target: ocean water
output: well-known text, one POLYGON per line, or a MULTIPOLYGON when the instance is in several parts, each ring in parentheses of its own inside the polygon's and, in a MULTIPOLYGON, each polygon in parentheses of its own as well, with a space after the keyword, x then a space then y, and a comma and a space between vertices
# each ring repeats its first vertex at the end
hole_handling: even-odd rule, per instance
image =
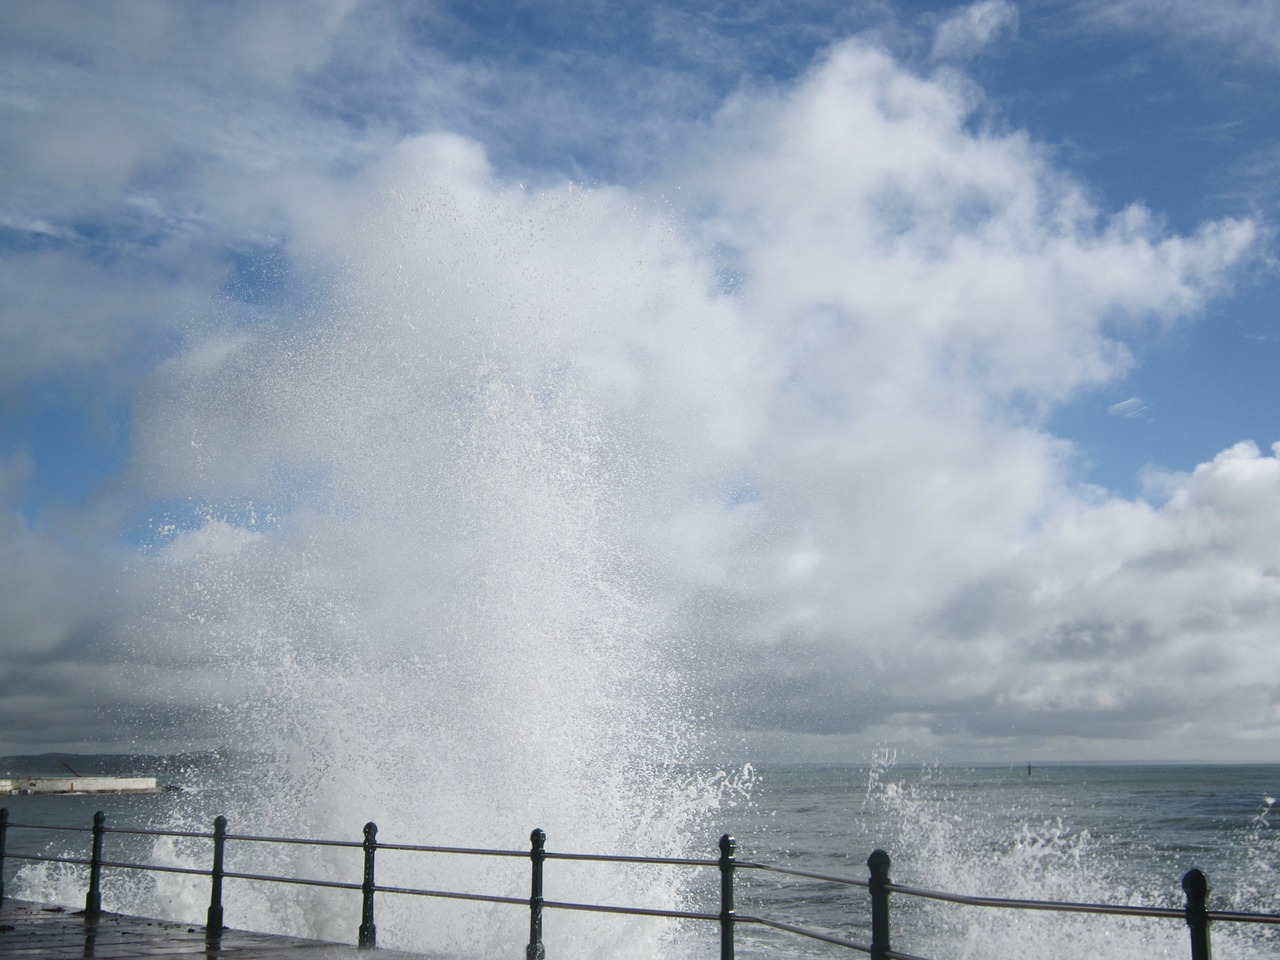
MULTIPOLYGON (((867 856, 878 847, 890 852, 894 882, 971 895, 1182 907, 1181 876, 1194 866, 1209 875, 1211 909, 1280 913, 1280 840, 1273 822, 1280 783, 1280 766, 1058 765, 986 767, 896 765, 888 755, 862 766, 769 766, 734 772, 733 788, 685 841, 692 855, 714 858, 722 831, 736 837, 738 860, 770 863, 865 879, 867 856)), ((892 898, 893 947, 926 957, 1027 960, 1074 955, 1122 959, 1189 956, 1188 933, 1180 921, 997 910, 919 901, 897 895, 892 898)), ((87 825, 98 808, 117 826, 194 826, 231 800, 235 780, 211 781, 209 767, 170 768, 170 781, 187 780, 185 793, 127 797, 14 797, 3 800, 14 822, 87 825)), ((870 939, 868 898, 864 888, 789 879, 738 869, 737 912, 790 922, 861 941, 870 939)), ((550 957, 634 955, 638 949, 662 957, 716 956, 715 924, 597 917, 587 936, 560 911, 547 911, 544 936, 550 957), (637 941, 626 934, 638 923, 653 934, 637 941)), ((185 878, 114 871, 103 880, 105 908, 201 921, 208 885, 185 878)), ((438 901, 395 909, 387 894, 378 899, 380 944, 437 951, 427 929, 451 911, 472 912, 471 923, 483 927, 488 910, 508 915, 515 930, 527 922, 520 907, 469 907, 438 901)), ((258 886, 229 880, 224 900, 229 925, 250 926, 262 915, 259 900, 270 897, 289 932, 308 932, 305 911, 320 908, 292 887, 266 893, 258 886)), ((82 905, 84 870, 6 862, 5 878, 11 896, 82 905)), ((742 923, 737 932, 738 957, 795 958, 857 956, 851 951, 742 923)), ((1212 929, 1216 957, 1249 959, 1280 956, 1280 927, 1223 923, 1212 929)), ((107 857, 155 856, 163 862, 202 864, 198 845, 109 836, 107 857)), ((714 870, 663 872, 661 882, 677 885, 679 902, 690 910, 717 911, 718 879, 714 870)), ((10 830, 9 851, 52 850, 86 855, 89 835, 10 830)), ((327 899, 327 936, 354 941, 360 912, 354 893, 327 899)), ((652 905, 655 874, 638 876, 629 903, 652 905)), ((324 837, 359 840, 360 812, 354 812, 324 837)), ((546 897, 561 898, 559 876, 574 865, 549 861, 546 897)), ((512 823, 505 828, 511 849, 524 849, 532 824, 512 823)), ((414 843, 465 842, 463 837, 433 838, 426 828, 418 835, 381 838, 414 843)), ((653 853, 644 849, 582 850, 558 845, 552 833, 547 849, 564 852, 653 853)), ((340 865, 347 879, 358 879, 358 857, 344 853, 340 865)), ((283 825, 264 821, 231 826, 235 830, 271 832, 283 825)), ((416 885, 411 864, 394 881, 416 885)), ((505 950, 517 957, 525 944, 515 936, 505 950)), ((619 903, 616 884, 605 899, 619 903)), ((518 869, 511 883, 528 884, 518 869)))
MULTIPOLYGON (((740 856, 865 879, 869 852, 883 847, 892 857, 891 879, 906 885, 981 896, 1183 907, 1182 877, 1193 866, 1205 871, 1211 882, 1211 909, 1280 913, 1280 840, 1271 822, 1280 772, 1275 766, 1058 765, 993 767, 896 767, 887 761, 862 768, 786 768, 764 772, 737 829, 740 856)), ((892 897, 894 948, 933 958, 1060 958, 1068 942, 1074 955, 1118 958, 1188 956, 1188 935, 1183 923, 1158 920, 1064 915, 967 907, 892 897)), ((752 882, 738 897, 738 912, 791 920, 864 942, 871 938, 866 891, 818 883, 752 882)), ((1280 955, 1280 927, 1217 925, 1213 932, 1218 957, 1271 957, 1280 955)), ((839 956, 841 948, 799 944, 789 936, 753 930, 740 937, 740 956, 839 956)))

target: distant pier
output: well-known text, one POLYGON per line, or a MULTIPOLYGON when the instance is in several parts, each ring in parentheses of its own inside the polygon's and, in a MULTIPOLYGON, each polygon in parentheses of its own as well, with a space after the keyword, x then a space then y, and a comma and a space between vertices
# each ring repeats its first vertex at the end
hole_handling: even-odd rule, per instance
POLYGON ((54 794, 148 794, 162 792, 164 788, 158 785, 157 777, 84 776, 62 777, 24 777, 0 778, 0 796, 54 794))

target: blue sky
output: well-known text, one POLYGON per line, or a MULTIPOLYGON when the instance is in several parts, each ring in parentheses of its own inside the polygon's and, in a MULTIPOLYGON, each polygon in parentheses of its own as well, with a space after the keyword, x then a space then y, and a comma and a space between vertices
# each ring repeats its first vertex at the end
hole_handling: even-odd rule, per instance
POLYGON ((694 698, 709 681, 707 663, 730 662, 742 693, 711 727, 744 750, 861 759, 877 745, 960 758, 1043 756, 1275 760, 1270 738, 1280 706, 1270 625, 1280 610, 1280 523, 1277 214, 1280 209, 1280 16, 1251 0, 985 0, 976 4, 800 3, 407 3, 340 1, 318 4, 11 4, 0 15, 0 499, 6 567, 0 751, 186 746, 231 738, 211 648, 230 649, 265 689, 280 668, 260 638, 300 643, 321 660, 354 643, 394 659, 457 640, 421 637, 425 619, 501 635, 495 609, 440 597, 443 583, 510 578, 493 532, 513 496, 475 471, 506 477, 502 451, 532 444, 529 463, 583 457, 511 483, 529 496, 520 543, 574 528, 579 540, 528 559, 520 584, 588 568, 634 611, 582 609, 573 629, 618 622, 694 698), (1193 736, 1203 702, 1221 716, 1193 736), (435 576, 387 573, 396 558, 435 576))

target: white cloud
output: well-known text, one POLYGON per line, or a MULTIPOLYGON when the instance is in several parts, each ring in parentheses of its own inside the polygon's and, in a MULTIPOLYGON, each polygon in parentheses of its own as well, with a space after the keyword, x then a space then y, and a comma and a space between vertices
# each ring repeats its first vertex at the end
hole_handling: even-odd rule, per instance
POLYGON ((1131 397, 1116 403, 1108 407, 1107 412, 1112 416, 1124 419, 1149 419, 1151 407, 1138 397, 1131 397))
MULTIPOLYGON (((266 540, 280 569, 309 571, 264 590, 255 565, 230 566, 192 602, 217 609, 224 595, 245 608, 224 631, 245 636, 260 616, 272 635, 306 635, 317 649, 348 642, 355 623, 369 650, 396 651, 425 629, 481 634, 496 665, 536 647, 546 668, 575 674, 599 667, 580 643, 620 644, 679 661, 742 664, 734 682, 762 687, 726 712, 744 723, 842 731, 874 722, 862 704, 879 703, 880 733, 948 743, 1019 736, 1154 736, 1205 648, 1144 605, 1161 581, 1131 580, 1128 601, 1111 575, 1166 540, 1195 554, 1207 548, 1182 509, 1083 497, 1065 486, 1069 449, 1025 414, 1124 373, 1129 359, 1118 334, 1191 314, 1250 248, 1253 226, 1224 220, 1188 237, 1166 235, 1138 208, 1106 217, 1022 137, 971 133, 969 103, 952 89, 909 74, 876 48, 847 43, 791 92, 735 101, 705 143, 696 220, 671 218, 660 204, 616 187, 525 190, 500 181, 476 144, 453 136, 412 140, 359 180, 325 186, 319 218, 304 204, 296 221, 319 261, 346 262, 327 311, 302 329, 263 332, 171 364, 139 407, 139 462, 168 494, 304 501, 266 540), (746 279, 737 298, 718 292, 712 250, 728 250, 746 279), (1143 666, 1138 687, 1135 648, 1167 651, 1169 668, 1143 666), (331 584, 335 605, 316 604, 317 584, 331 584), (658 634, 649 615, 667 611, 658 634)), ((1225 568, 1177 583, 1187 596, 1217 597, 1219 626, 1239 616, 1246 637, 1263 628, 1248 611, 1269 608, 1250 588, 1224 593, 1225 568)), ((486 684, 472 664, 453 685, 486 684)))
POLYGON ((1006 0, 982 0, 954 12, 940 23, 936 31, 931 55, 935 60, 968 59, 985 52, 1000 37, 1015 30, 1018 22, 1018 11, 1016 6, 1006 0))
POLYGON ((1158 35, 1186 44, 1208 41, 1233 56, 1274 68, 1280 66, 1280 8, 1268 0, 1218 0, 1212 4, 1192 0, 1086 0, 1082 8, 1107 23, 1158 35))
MULTIPOLYGON (((133 24, 172 45, 142 71, 181 79, 163 102, 130 81, 124 35, 107 26, 92 56, 122 72, 117 97, 135 108, 96 177, 90 163, 49 161, 48 182, 70 187, 48 214, 11 213, 67 246, 8 257, 4 280, 20 305, 5 328, 7 378, 119 365, 119 338, 184 333, 183 349, 146 374, 132 409, 130 469, 104 508, 123 514, 150 500, 172 543, 122 560, 112 548, 88 576, 33 530, 10 531, 11 570, 42 570, 46 587, 76 576, 114 584, 112 604, 49 618, 31 644, 72 649, 86 618, 106 621, 94 636, 133 677, 188 677, 171 696, 204 709, 242 693, 261 708, 248 722, 291 724, 288 735, 333 737, 354 717, 400 739, 426 727, 513 774, 500 750, 533 725, 549 758, 560 750, 588 769, 628 736, 685 746, 677 686, 715 681, 736 690, 715 722, 917 742, 973 754, 1033 740, 1104 753, 1113 741, 1153 750, 1247 750, 1273 725, 1264 641, 1275 614, 1275 459, 1238 446, 1186 476, 1163 476, 1159 506, 1069 486, 1070 446, 1043 429, 1043 413, 1130 368, 1129 339, 1191 317, 1254 251, 1256 226, 1227 219, 1175 236, 1141 207, 1103 211, 1025 135, 974 130, 975 91, 945 78, 923 79, 868 42, 842 42, 796 84, 738 92, 703 133, 663 197, 612 185, 520 187, 474 138, 436 131, 408 137, 376 125, 366 139, 322 113, 296 110, 309 71, 370 39, 335 5, 292 45, 275 12, 254 13, 259 48, 201 18, 133 24), (288 304, 251 323, 219 297, 224 244, 275 243, 295 273, 288 304), (112 248, 157 229, 129 268, 98 266, 60 232, 78 209, 109 217, 118 204, 138 218, 112 248), (385 666, 390 722, 363 715, 385 666), (583 746, 570 735, 596 720, 620 737, 583 746), (1221 711, 1184 740, 1198 701, 1221 711), (259 80, 290 110, 244 95, 259 80), (208 32, 210 55, 175 67, 208 32), (741 276, 731 295, 717 273, 727 264, 741 276), (136 172, 153 164, 177 171, 153 180, 136 172), (494 746, 475 745, 473 726, 492 732, 494 746), (272 518, 253 526, 239 516, 259 508, 272 518)), ((1013 28, 1014 8, 989 2, 964 9, 938 31, 939 50, 955 58, 1013 28)), ((19 167, 81 148, 40 137, 19 151, 19 167)), ((18 100, 56 110, 35 82, 18 84, 18 100)), ((471 78, 431 75, 448 99, 471 78)), ((58 88, 71 100, 93 79, 89 73, 58 88)), ((9 622, 41 621, 44 599, 9 622)), ((229 727, 192 707, 216 737, 229 727)))
MULTIPOLYGON (((1170 745, 1182 738, 1188 755, 1242 756, 1263 725, 1276 719, 1271 677, 1279 666, 1265 623, 1280 611, 1280 576, 1271 545, 1279 532, 1273 512, 1280 501, 1280 462, 1249 444, 1239 444, 1184 477, 1167 479, 1168 500, 1160 507, 1114 500, 1099 505, 1065 504, 1001 576, 956 597, 983 614, 969 629, 988 640, 997 687, 1014 692, 1009 703, 1046 708, 1043 719, 1051 723, 1055 711, 1068 711, 1085 692, 1114 706, 1093 712, 1094 730, 1081 726, 1079 736, 1129 737, 1146 712, 1170 745), (1001 600, 984 608, 983 593, 997 590, 1001 600)), ((1074 732, 1065 722, 1058 735, 1074 732)))

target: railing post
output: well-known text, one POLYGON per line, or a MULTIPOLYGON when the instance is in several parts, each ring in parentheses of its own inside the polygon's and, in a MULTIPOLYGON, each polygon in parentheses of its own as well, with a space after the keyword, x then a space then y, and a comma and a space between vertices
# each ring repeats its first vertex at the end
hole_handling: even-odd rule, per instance
POLYGON ((9 813, 7 808, 0 808, 0 904, 3 904, 5 898, 4 875, 4 866, 5 846, 8 823, 9 813))
POLYGON ((358 945, 360 949, 376 949, 376 927, 374 921, 374 897, 375 887, 374 860, 375 856, 377 827, 374 822, 368 822, 363 829, 364 837, 364 862, 362 886, 362 920, 359 928, 358 945))
POLYGON ((1193 868, 1186 873, 1182 880, 1182 886, 1186 895, 1186 921, 1190 929, 1191 951, 1192 960, 1211 960, 1207 898, 1210 888, 1206 876, 1198 869, 1193 868))
POLYGON ((101 912, 101 899, 100 882, 103 838, 105 815, 101 810, 94 814, 93 822, 89 888, 86 898, 85 914, 91 916, 96 915, 101 912))
POLYGON ((720 857, 719 864, 721 879, 721 908, 720 913, 721 939, 720 960, 734 960, 734 926, 735 916, 734 893, 734 857, 736 842, 732 836, 725 834, 719 840, 720 857))
POLYGON ((875 849, 866 862, 870 871, 869 889, 871 900, 872 937, 870 955, 873 960, 885 960, 890 950, 889 888, 889 873, 891 862, 889 854, 882 849, 875 849))
POLYGON ((530 834, 531 844, 530 938, 526 950, 526 960, 545 960, 545 949, 542 939, 543 875, 543 866, 546 835, 542 829, 534 829, 530 834))
POLYGON ((210 905, 207 912, 206 931, 206 938, 219 938, 224 925, 223 919, 222 890, 224 875, 224 855, 227 818, 220 814, 214 821, 213 844, 213 861, 210 875, 211 883, 210 905))

